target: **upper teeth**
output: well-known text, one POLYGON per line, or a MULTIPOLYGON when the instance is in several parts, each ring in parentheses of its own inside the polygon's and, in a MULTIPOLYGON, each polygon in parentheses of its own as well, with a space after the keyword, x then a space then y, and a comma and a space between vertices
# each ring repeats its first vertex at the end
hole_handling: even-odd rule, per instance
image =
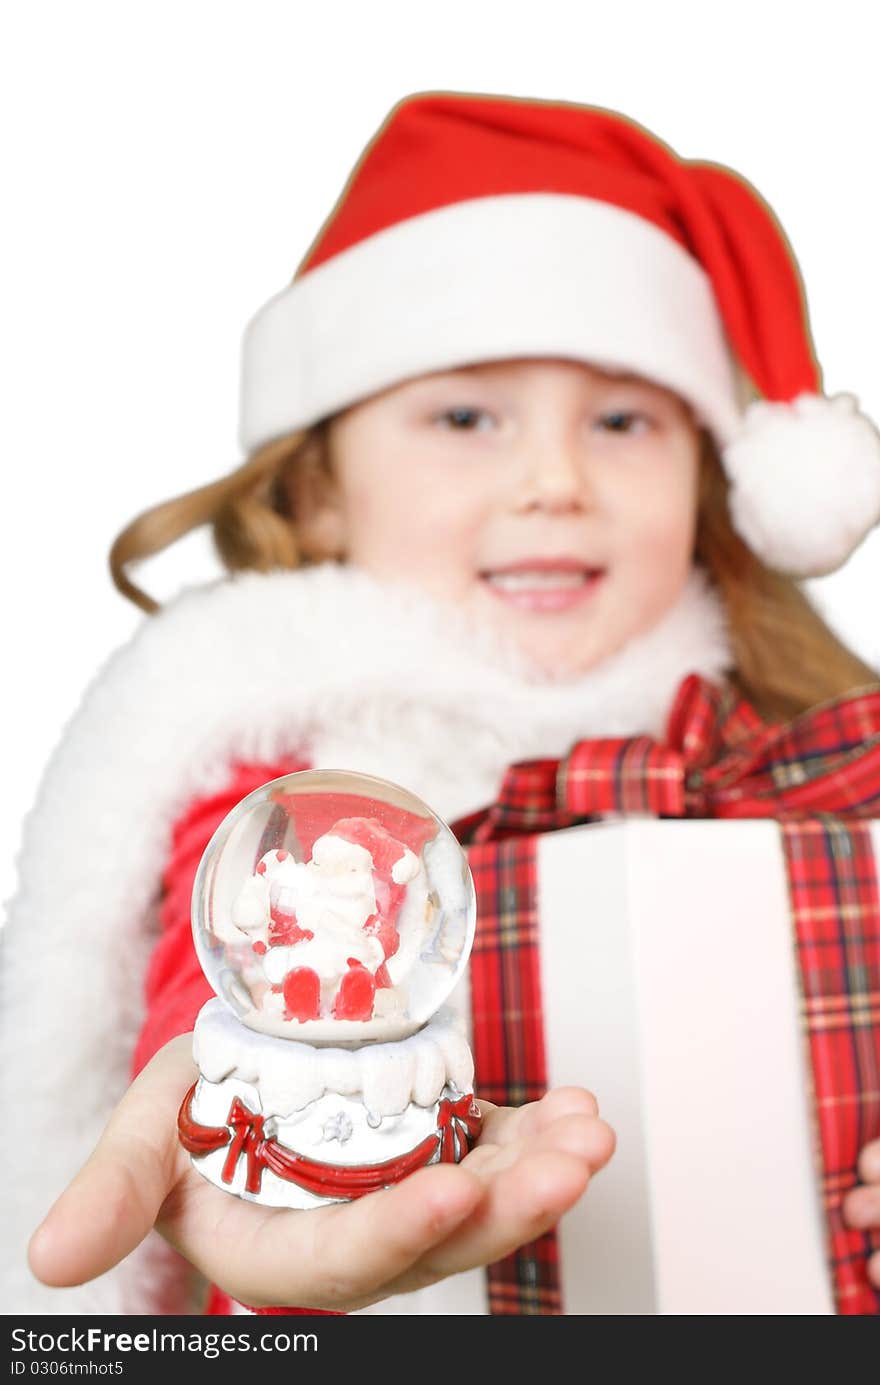
POLYGON ((589 574, 584 570, 538 570, 532 571, 520 570, 511 572, 488 574, 488 579, 492 584, 501 586, 510 590, 520 590, 540 588, 573 587, 584 584, 589 574))

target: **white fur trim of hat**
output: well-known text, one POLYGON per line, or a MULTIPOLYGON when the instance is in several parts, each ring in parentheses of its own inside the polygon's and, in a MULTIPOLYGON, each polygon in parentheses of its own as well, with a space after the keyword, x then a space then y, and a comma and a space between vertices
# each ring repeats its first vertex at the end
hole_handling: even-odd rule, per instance
POLYGON ((614 111, 568 103, 462 93, 426 92, 398 102, 366 148, 291 284, 253 315, 243 340, 240 441, 247 453, 417 375, 485 361, 537 356, 562 357, 644 376, 682 396, 714 438, 730 485, 730 515, 738 534, 767 565, 801 579, 837 568, 880 520, 880 434, 852 394, 823 396, 800 278, 791 248, 771 209, 741 175, 719 164, 683 159, 649 131, 614 111))

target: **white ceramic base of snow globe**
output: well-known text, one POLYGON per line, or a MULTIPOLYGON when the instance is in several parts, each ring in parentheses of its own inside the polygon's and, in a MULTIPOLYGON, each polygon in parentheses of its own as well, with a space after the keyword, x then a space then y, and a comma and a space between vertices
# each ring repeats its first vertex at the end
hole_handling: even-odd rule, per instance
POLYGON ((480 1112, 473 1100, 473 1059, 454 1010, 442 1008, 420 1031, 404 1039, 349 1048, 310 1045, 255 1032, 241 1024, 218 999, 205 1004, 195 1025, 193 1053, 201 1075, 182 1105, 178 1124, 180 1137, 199 1173, 222 1190, 264 1205, 304 1209, 358 1197, 395 1182, 429 1163, 461 1160, 479 1130, 480 1112))

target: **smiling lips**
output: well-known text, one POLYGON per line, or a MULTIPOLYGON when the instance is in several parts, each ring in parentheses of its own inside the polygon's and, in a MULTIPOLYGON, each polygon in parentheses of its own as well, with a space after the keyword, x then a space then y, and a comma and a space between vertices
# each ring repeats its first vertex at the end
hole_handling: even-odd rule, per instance
POLYGON ((523 560, 483 571, 480 576, 487 586, 498 598, 525 610, 536 611, 556 611, 568 609, 581 603, 593 593, 605 572, 603 568, 588 566, 578 559, 543 557, 523 560))

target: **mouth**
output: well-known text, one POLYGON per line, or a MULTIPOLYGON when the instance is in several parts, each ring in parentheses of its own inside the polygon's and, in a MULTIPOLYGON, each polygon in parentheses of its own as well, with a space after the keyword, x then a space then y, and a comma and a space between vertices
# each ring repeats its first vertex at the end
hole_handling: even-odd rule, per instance
POLYGON ((478 577, 496 598, 521 609, 538 612, 567 610, 584 602, 593 595, 606 573, 606 568, 588 566, 576 561, 541 560, 481 571, 478 577))

